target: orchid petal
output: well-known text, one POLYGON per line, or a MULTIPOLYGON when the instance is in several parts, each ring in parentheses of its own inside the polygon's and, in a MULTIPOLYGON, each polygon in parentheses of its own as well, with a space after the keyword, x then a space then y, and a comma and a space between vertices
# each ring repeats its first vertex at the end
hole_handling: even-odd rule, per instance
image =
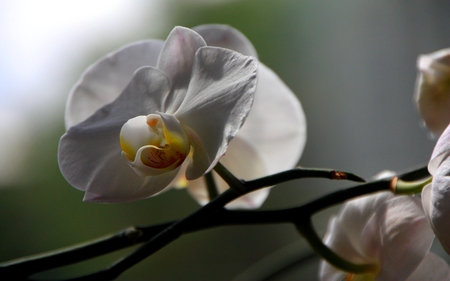
POLYGON ((217 24, 209 24, 197 26, 192 29, 202 36, 208 46, 213 46, 220 47, 236 51, 244 55, 251 56, 258 58, 257 52, 251 42, 239 31, 232 27, 227 25, 217 24))
POLYGON ((88 202, 105 203, 123 203, 136 201, 150 197, 165 190, 176 177, 180 170, 180 167, 157 176, 141 177, 137 176, 129 167, 124 167, 111 167, 111 170, 117 171, 125 168, 128 172, 124 172, 120 174, 107 173, 99 174, 101 176, 95 178, 96 181, 91 189, 87 190, 83 200, 88 202), (110 180, 102 181, 102 175, 114 177, 114 178, 110 180), (127 178, 123 179, 124 175, 128 175, 131 170, 131 174, 127 178), (108 186, 109 182, 120 183, 108 186))
POLYGON ((177 110, 184 98, 188 88, 194 63, 195 54, 200 47, 206 46, 205 42, 201 36, 192 30, 187 28, 178 26, 173 29, 166 40, 157 64, 157 68, 164 72, 169 78, 172 83, 172 91, 169 97, 167 98, 165 106, 163 109, 166 113, 172 113, 177 110))
POLYGON ((424 214, 420 203, 420 199, 407 196, 402 196, 388 200, 378 208, 371 218, 367 223, 360 240, 365 254, 370 258, 377 260, 381 262, 381 270, 377 276, 377 280, 405 280, 417 267, 429 251, 434 237, 434 235, 424 214))
MULTIPOLYGON (((120 96, 113 102, 96 111, 94 115, 77 125, 71 127, 60 140, 58 158, 60 168, 63 175, 70 184, 78 189, 86 191, 96 196, 88 195, 89 199, 95 197, 97 202, 122 202, 132 200, 125 195, 138 191, 146 182, 145 178, 140 177, 131 170, 122 158, 119 137, 122 125, 128 120, 136 116, 158 111, 162 102, 169 91, 170 87, 167 77, 159 70, 149 67, 145 67, 138 70, 131 81, 120 96), (123 198, 112 195, 123 194, 123 198)), ((152 193, 162 190, 166 182, 170 183, 170 177, 175 175, 171 172, 169 176, 165 176, 160 179, 151 179, 158 185, 152 186, 152 193)))
POLYGON ((408 277, 407 281, 446 281, 450 280, 450 268, 446 261, 440 257, 430 252, 425 256, 425 257, 420 264, 415 270, 412 275, 408 277))
MULTIPOLYGON (((246 142, 252 145, 259 155, 264 164, 267 174, 274 174, 290 168, 296 165, 300 157, 306 142, 306 119, 300 103, 294 94, 274 72, 260 62, 258 69, 258 80, 253 107, 246 121, 235 138, 241 138, 246 142), (274 109, 280 109, 275 112, 274 109)), ((246 161, 249 165, 253 165, 252 158, 246 161)))
POLYGON ((111 102, 118 97, 129 82, 137 69, 143 66, 155 66, 164 42, 160 40, 147 40, 134 43, 126 46, 106 56, 89 67, 72 89, 69 95, 65 113, 65 124, 67 129, 85 120, 101 107, 111 102))
POLYGON ((388 200, 393 197, 393 193, 386 191, 388 192, 379 192, 373 195, 369 196, 363 196, 350 201, 346 202, 340 211, 338 217, 339 223, 345 231, 354 248, 361 251, 360 238, 367 222, 373 215, 378 208, 388 200))
MULTIPOLYGON (((258 152, 250 145, 241 139, 236 138, 231 141, 224 157, 222 157, 220 162, 231 172, 238 178, 246 180, 257 178, 266 174, 264 166, 260 160, 258 152), (248 165, 248 161, 252 161, 252 165, 248 165)), ((251 209, 260 207, 267 197, 269 193, 269 189, 265 188, 248 194, 237 199, 226 205, 227 209, 251 209)), ((205 183, 203 178, 189 182, 188 189, 189 193, 202 205, 203 205, 209 202, 209 197, 205 183)), ((214 173, 213 174, 218 192, 221 193, 228 189, 228 186, 221 177, 214 173)))
POLYGON ((214 167, 226 150, 229 143, 240 129, 251 108, 256 84, 256 74, 257 64, 253 59, 230 50, 213 47, 203 47, 197 51, 190 85, 186 96, 180 107, 174 114, 182 124, 189 126, 199 136, 211 162, 207 171, 203 167, 199 168, 193 160, 186 170, 186 178, 191 181, 214 167))
POLYGON ((443 161, 440 165, 433 177, 431 192, 429 188, 424 191, 424 196, 423 200, 426 201, 427 212, 436 235, 446 252, 450 254, 450 206, 448 203, 450 199, 450 161, 443 161))
POLYGON ((436 144, 432 154, 431 159, 428 165, 428 169, 430 173, 430 174, 435 175, 436 171, 441 164, 445 159, 447 159, 450 154, 450 125, 449 125, 442 134, 439 138, 436 144))
MULTIPOLYGON (((366 263, 367 259, 361 252, 359 245, 354 243, 348 235, 348 233, 345 228, 345 227, 337 217, 332 217, 328 223, 327 232, 322 241, 337 254, 343 258, 347 260, 351 261, 355 263, 366 263)), ((338 281, 345 280, 347 273, 340 270, 331 265, 323 259, 320 264, 319 271, 319 276, 320 280, 328 280, 338 281)))
POLYGON ((422 190, 421 196, 423 209, 426 216, 430 219, 431 217, 431 196, 432 184, 427 184, 422 190))
POLYGON ((183 125, 184 130, 189 140, 192 150, 190 164, 186 166, 185 172, 186 176, 192 179, 196 179, 200 177, 205 174, 205 173, 209 168, 212 162, 209 156, 200 136, 192 129, 188 125, 183 125), (191 165, 195 165, 195 169, 190 168, 191 165), (189 168, 189 172, 188 173, 188 168, 189 168))

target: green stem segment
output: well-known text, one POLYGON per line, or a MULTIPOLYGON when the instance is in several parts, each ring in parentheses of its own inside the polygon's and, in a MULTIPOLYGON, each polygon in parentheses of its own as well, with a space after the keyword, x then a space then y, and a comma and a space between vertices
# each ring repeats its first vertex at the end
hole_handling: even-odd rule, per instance
POLYGON ((394 179, 391 186, 391 190, 394 194, 399 195, 409 195, 421 193, 423 188, 432 181, 432 177, 430 177, 424 180, 408 182, 398 179, 394 179))
POLYGON ((208 194, 210 201, 211 201, 217 197, 219 195, 218 192, 216 184, 212 174, 212 172, 210 172, 204 175, 204 179, 206 184, 208 194))
POLYGON ((239 194, 244 194, 248 192, 247 188, 244 182, 236 177, 227 169, 219 162, 218 162, 214 168, 214 169, 222 178, 229 186, 230 188, 239 194))
POLYGON ((310 219, 306 219, 295 225, 300 233, 308 242, 316 253, 322 257, 333 266, 346 272, 358 274, 376 273, 380 270, 379 265, 375 264, 355 264, 349 261, 344 259, 338 255, 323 243, 314 230, 310 219))

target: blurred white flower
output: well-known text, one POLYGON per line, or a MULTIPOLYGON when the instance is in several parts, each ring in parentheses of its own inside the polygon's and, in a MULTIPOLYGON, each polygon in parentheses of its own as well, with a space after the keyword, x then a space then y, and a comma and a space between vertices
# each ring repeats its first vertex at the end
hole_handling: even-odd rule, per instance
MULTIPOLYGON (((264 65, 259 64, 257 72, 258 81, 252 109, 241 130, 237 133, 250 108, 254 83, 253 62, 240 54, 257 58, 256 51, 247 38, 234 28, 224 25, 202 25, 189 30, 178 28, 177 36, 172 32, 163 48, 164 41, 148 40, 129 45, 97 62, 87 70, 70 94, 66 110, 66 126, 69 130, 60 142, 59 159, 61 170, 68 181, 77 188, 86 191, 85 200, 101 202, 121 202, 137 200, 150 196, 169 186, 187 179, 188 190, 200 204, 206 204, 209 200, 203 178, 196 179, 211 169, 222 156, 221 163, 238 177, 246 180, 278 172, 292 167, 297 163, 306 141, 306 121, 299 101, 279 77, 264 65), (245 59, 252 63, 246 66, 245 59), (214 66, 206 64, 216 62, 214 66), (118 115, 111 110, 122 113, 118 115), (132 167, 133 171, 125 163, 132 167)), ((262 189, 235 200, 226 207, 258 208, 268 196, 269 189, 262 189)), ((228 186, 215 174, 219 194, 228 186)))
POLYGON ((199 34, 187 28, 175 27, 165 42, 158 40, 141 41, 127 46, 107 56, 88 68, 70 94, 66 110, 66 125, 69 131, 60 139, 59 152, 59 164, 64 177, 75 187, 86 192, 83 200, 101 202, 125 202, 146 198, 166 188, 177 176, 182 169, 188 180, 199 178, 214 167, 225 152, 229 143, 240 129, 251 108, 255 91, 257 63, 255 59, 227 49, 208 46, 199 34))
POLYGON ((401 280, 435 280, 432 275, 424 279, 415 278, 431 271, 437 275, 447 277, 439 280, 448 280, 448 265, 443 261, 443 266, 431 268, 429 267, 441 263, 440 258, 428 253, 434 236, 418 198, 407 196, 395 196, 390 192, 381 192, 376 194, 353 199, 344 204, 338 215, 330 220, 327 233, 324 238, 324 243, 344 259, 356 264, 373 264, 378 265, 379 271, 359 275, 343 272, 323 260, 320 266, 319 276, 321 280, 401 280))
POLYGON ((441 134, 450 122, 450 49, 444 49, 433 53, 419 56, 417 61, 417 65, 419 72, 416 83, 414 98, 417 104, 418 109, 426 125, 433 134, 441 134))
POLYGON ((449 159, 450 151, 450 126, 448 126, 438 140, 431 157, 428 167, 429 172, 433 175, 432 183, 427 185, 422 192, 422 202, 426 213, 429 219, 433 229, 436 235, 446 252, 450 254, 450 172, 450 163, 449 159))

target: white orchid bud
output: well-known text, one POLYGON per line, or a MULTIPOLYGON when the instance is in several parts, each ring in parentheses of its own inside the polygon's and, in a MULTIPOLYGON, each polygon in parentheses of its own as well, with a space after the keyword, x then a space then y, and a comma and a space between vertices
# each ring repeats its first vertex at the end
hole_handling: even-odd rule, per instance
POLYGON ((415 101, 419 111, 426 125, 433 134, 441 134, 450 122, 450 47, 449 49, 445 49, 429 54, 419 56, 417 63, 419 73, 417 79, 415 91, 415 101))

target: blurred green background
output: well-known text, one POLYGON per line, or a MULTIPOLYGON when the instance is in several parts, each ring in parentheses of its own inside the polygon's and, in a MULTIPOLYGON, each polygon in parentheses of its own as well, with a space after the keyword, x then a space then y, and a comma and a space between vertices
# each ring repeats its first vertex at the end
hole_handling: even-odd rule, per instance
MULTIPOLYGON (((255 46, 261 61, 274 70, 300 98, 308 121, 308 141, 300 162, 301 166, 332 168, 349 171, 368 178, 385 169, 401 171, 427 162, 435 142, 423 126, 412 101, 416 72, 416 56, 450 46, 450 1, 302 1, 290 0, 194 1, 137 1, 127 1, 139 7, 140 17, 127 17, 129 29, 84 45, 86 51, 64 64, 64 79, 55 81, 55 86, 33 91, 57 91, 59 96, 35 109, 40 114, 49 110, 48 115, 30 119, 27 138, 10 147, 2 145, 1 150, 19 150, 5 165, 21 158, 19 167, 4 174, 0 191, 0 260, 4 261, 75 244, 135 225, 147 225, 182 218, 199 208, 184 190, 174 190, 150 199, 128 204, 107 205, 82 202, 83 193, 71 187, 60 174, 56 159, 59 138, 64 132, 63 120, 64 102, 72 86, 86 67, 110 51, 135 40, 150 38, 164 39, 175 25, 190 27, 207 23, 223 23, 231 25, 245 34, 255 46)), ((312 252, 291 225, 274 225, 222 227, 186 235, 126 272, 117 280, 316 280, 318 258, 301 259, 312 252)), ((262 209, 271 209, 297 205, 338 188, 352 184, 322 180, 293 181, 274 188, 262 209)), ((123 251, 76 265, 42 273, 35 276, 45 280, 74 276, 104 267, 131 250, 123 251)), ((319 233, 324 233, 329 215, 337 211, 336 207, 315 216, 315 225, 319 233)), ((7 83, 7 70, 0 68, 3 84, 7 83)), ((438 244, 433 249, 441 253, 438 244)), ((4 90, 3 95, 14 95, 4 90)))

